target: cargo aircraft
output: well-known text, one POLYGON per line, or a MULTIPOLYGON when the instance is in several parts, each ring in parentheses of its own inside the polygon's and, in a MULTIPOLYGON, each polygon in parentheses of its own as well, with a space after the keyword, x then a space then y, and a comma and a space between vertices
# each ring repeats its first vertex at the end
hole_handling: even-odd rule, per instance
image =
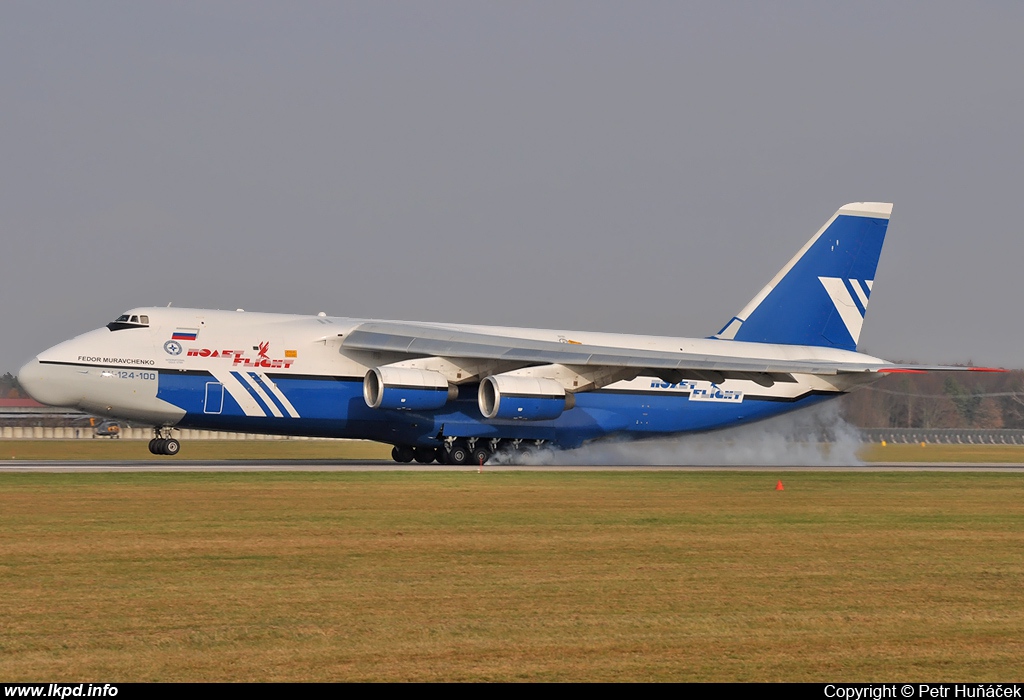
POLYGON ((150 451, 171 456, 181 449, 169 427, 290 435, 369 439, 391 444, 396 462, 484 463, 496 453, 535 449, 544 445, 569 448, 606 436, 645 437, 710 430, 758 420, 830 399, 891 373, 981 368, 904 366, 856 352, 892 207, 886 203, 854 203, 841 207, 785 266, 736 316, 710 338, 684 338, 329 317, 156 307, 131 309, 107 325, 47 349, 19 370, 19 383, 39 402, 155 425, 150 451))

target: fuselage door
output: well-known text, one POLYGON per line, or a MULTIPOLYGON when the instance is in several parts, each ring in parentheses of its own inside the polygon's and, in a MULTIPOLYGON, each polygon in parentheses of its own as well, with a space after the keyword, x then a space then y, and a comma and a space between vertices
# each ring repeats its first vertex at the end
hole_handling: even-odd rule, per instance
POLYGON ((206 382, 206 388, 204 406, 204 412, 207 414, 222 414, 224 399, 224 392, 223 385, 218 382, 206 382))

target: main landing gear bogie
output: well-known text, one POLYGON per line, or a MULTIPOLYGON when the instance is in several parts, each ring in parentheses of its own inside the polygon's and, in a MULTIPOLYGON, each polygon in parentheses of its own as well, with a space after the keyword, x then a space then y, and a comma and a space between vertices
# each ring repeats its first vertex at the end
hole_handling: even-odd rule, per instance
POLYGON ((438 448, 426 447, 415 447, 413 449, 415 461, 420 464, 429 464, 435 461, 438 456, 438 448))
POLYGON ((392 450, 392 456, 393 460, 399 463, 411 463, 415 457, 415 453, 414 448, 403 445, 395 445, 392 450))
POLYGON ((435 448, 431 447, 412 447, 404 445, 393 446, 391 456, 397 463, 408 463, 414 460, 421 464, 437 463, 457 466, 486 464, 493 459, 496 454, 509 455, 515 463, 517 456, 526 456, 544 448, 545 442, 541 440, 501 439, 495 438, 446 438, 443 446, 435 448))

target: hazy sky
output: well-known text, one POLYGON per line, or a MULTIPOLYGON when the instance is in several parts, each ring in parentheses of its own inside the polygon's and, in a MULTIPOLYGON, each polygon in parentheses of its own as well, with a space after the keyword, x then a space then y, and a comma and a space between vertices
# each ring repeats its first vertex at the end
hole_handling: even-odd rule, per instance
POLYGON ((840 205, 856 200, 893 201, 894 210, 860 349, 891 359, 1024 366, 1021 308, 1024 244, 1017 218, 1024 189, 1024 3, 824 3, 374 2, 22 3, 6 0, 0 7, 0 371, 14 371, 38 351, 143 304, 186 306, 699 336, 715 332, 755 294, 840 205))

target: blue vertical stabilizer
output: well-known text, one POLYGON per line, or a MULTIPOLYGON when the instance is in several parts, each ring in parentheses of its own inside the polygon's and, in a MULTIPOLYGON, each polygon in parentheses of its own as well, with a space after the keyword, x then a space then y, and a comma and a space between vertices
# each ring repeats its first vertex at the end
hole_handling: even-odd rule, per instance
POLYGON ((846 350, 856 350, 892 208, 889 203, 855 203, 843 206, 754 299, 714 337, 741 341, 833 347, 846 350))

